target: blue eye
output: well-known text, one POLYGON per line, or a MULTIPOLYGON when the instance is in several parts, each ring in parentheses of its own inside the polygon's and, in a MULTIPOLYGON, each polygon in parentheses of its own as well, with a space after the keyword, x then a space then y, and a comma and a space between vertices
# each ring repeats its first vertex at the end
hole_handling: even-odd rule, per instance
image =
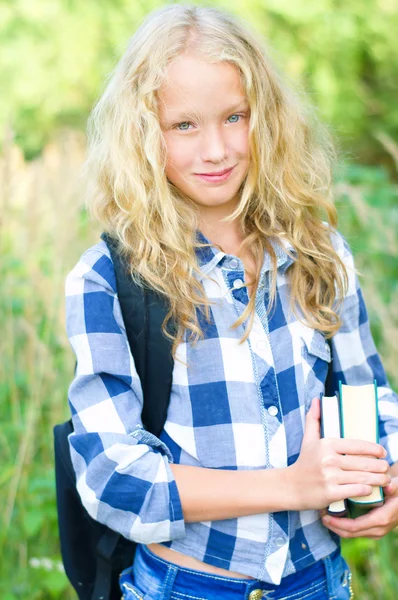
POLYGON ((188 130, 190 123, 188 122, 182 122, 176 125, 177 130, 178 129, 182 131, 188 130), (188 127, 185 127, 186 126, 188 127))
MULTIPOLYGON (((185 121, 186 122, 181 122, 174 125, 173 128, 179 131, 188 131, 193 124, 191 122, 185 121)), ((227 121, 231 123, 235 123, 239 122, 243 115, 238 114, 234 114, 229 117, 228 117, 227 121)))

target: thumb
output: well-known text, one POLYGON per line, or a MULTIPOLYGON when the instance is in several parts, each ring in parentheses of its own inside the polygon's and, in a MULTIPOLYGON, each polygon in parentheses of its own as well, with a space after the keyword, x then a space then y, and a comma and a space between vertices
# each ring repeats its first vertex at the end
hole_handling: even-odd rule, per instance
POLYGON ((383 490, 385 497, 390 497, 397 496, 398 488, 398 477, 392 477, 391 482, 385 486, 384 485, 383 490))
POLYGON ((303 443, 310 441, 319 440, 321 436, 320 435, 320 402, 319 398, 314 398, 312 401, 311 406, 306 416, 304 435, 303 439, 303 443))

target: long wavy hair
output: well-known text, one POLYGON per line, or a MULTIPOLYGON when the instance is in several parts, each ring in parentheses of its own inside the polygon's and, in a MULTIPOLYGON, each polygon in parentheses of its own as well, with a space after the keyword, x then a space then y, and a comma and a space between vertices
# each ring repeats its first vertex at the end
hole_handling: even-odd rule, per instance
MULTIPOLYGON (((338 308, 347 288, 347 272, 331 241, 331 234, 337 226, 337 216, 331 193, 331 171, 336 158, 336 151, 329 132, 317 119, 315 109, 285 81, 274 65, 264 44, 246 24, 215 8, 175 4, 150 13, 131 39, 125 52, 108 79, 105 89, 92 111, 88 123, 88 153, 85 165, 90 183, 87 194, 87 206, 106 231, 118 240, 121 251, 128 260, 133 278, 166 296, 170 309, 163 325, 163 332, 173 339, 173 353, 187 332, 189 341, 197 341, 203 334, 199 325, 198 310, 209 316, 209 302, 198 276, 200 272, 195 250, 198 246, 196 213, 193 204, 165 177, 166 151, 158 116, 158 94, 170 61, 195 46, 210 62, 227 61, 238 69, 250 109, 249 141, 250 163, 248 174, 241 187, 239 204, 230 219, 238 219, 245 236, 239 252, 250 251, 260 265, 265 251, 270 253, 274 266, 271 280, 270 307, 274 304, 276 292, 276 257, 271 241, 286 240, 295 248, 296 258, 288 272, 291 289, 291 307, 299 319, 329 336, 334 334, 341 325, 338 308)), ((254 289, 246 310, 232 326, 245 325, 245 333, 241 341, 247 338, 254 318, 257 272, 254 278, 254 289)))

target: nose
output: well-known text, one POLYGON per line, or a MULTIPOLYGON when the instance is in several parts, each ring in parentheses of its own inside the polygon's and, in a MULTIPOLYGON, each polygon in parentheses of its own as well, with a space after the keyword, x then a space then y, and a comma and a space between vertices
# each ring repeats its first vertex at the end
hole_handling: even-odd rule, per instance
POLYGON ((202 161, 208 161, 217 164, 226 161, 228 154, 228 149, 226 137, 222 130, 218 127, 212 127, 206 129, 203 133, 201 148, 201 157, 202 161))

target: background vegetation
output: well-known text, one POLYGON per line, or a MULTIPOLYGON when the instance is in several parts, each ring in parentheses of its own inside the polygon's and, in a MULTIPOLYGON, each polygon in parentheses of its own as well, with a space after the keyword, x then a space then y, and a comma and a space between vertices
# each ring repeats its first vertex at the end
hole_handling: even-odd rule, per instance
MULTIPOLYGON (((1 151, 0 156, 0 423, 0 515, 0 597, 4 600, 74 599, 61 568, 57 537, 52 448, 52 426, 68 417, 66 394, 75 363, 64 332, 63 281, 83 250, 97 240, 98 231, 81 208, 85 190, 80 176, 85 146, 84 129, 88 112, 139 20, 152 8, 164 3, 147 0, 87 0, 83 3, 72 0, 0 0, 0 88, 7 91, 0 96, 1 151)), ((295 83, 305 89, 342 144, 342 163, 334 179, 341 229, 351 243, 359 267, 375 339, 393 384, 397 387, 398 331, 398 222, 397 149, 398 111, 396 100, 398 67, 396 36, 398 17, 394 0, 352 0, 346 6, 339 0, 236 0, 232 3, 211 2, 237 12, 269 38, 275 59, 295 83)), ((394 532, 378 543, 361 538, 344 544, 344 552, 354 572, 354 586, 360 600, 394 600, 397 594, 398 538, 394 532)))

